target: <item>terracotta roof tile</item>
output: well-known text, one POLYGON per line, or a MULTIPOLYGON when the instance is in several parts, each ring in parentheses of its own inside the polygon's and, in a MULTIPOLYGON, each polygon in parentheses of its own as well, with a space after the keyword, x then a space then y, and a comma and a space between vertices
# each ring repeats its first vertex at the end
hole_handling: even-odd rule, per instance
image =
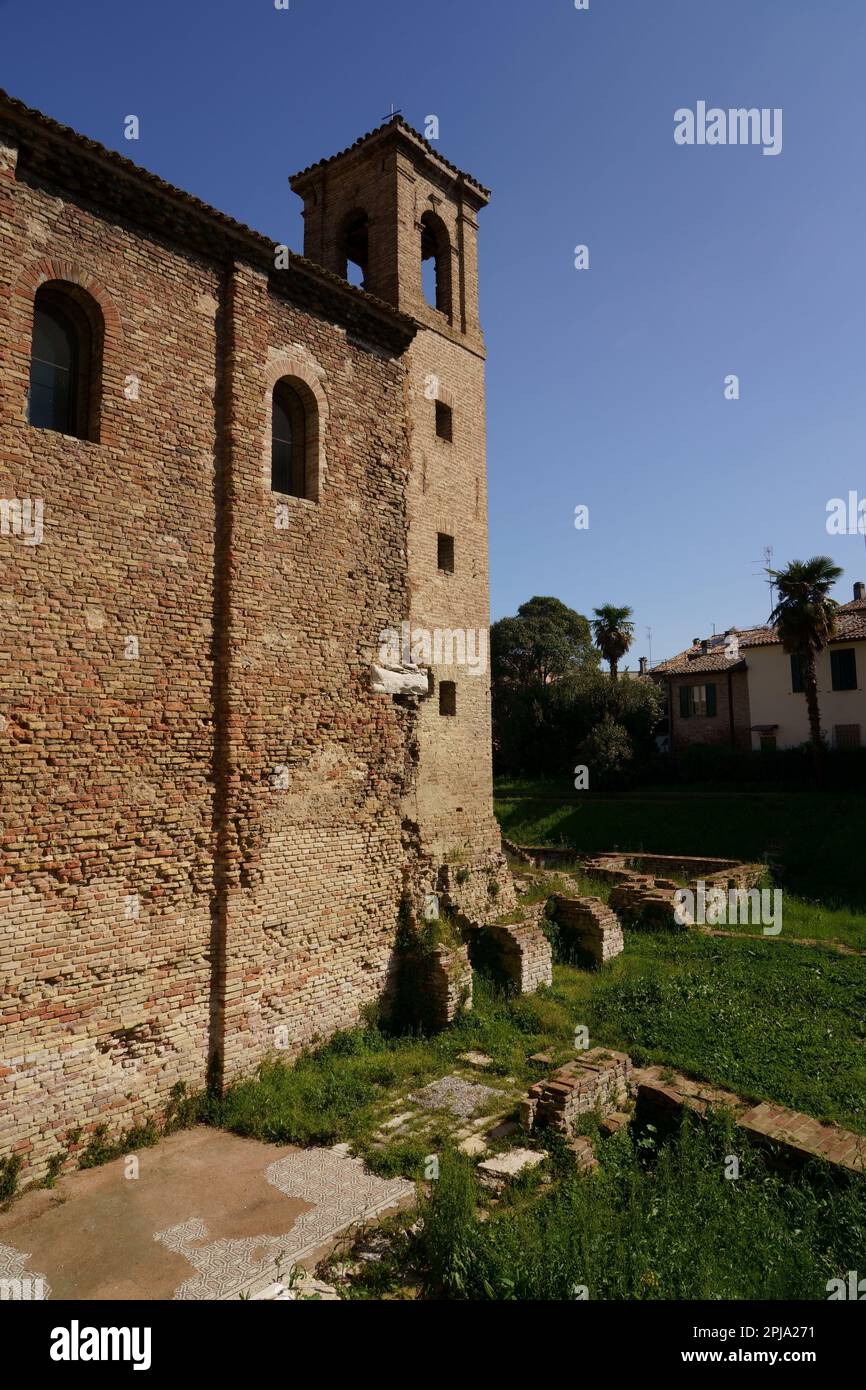
POLYGON ((695 653, 690 649, 652 667, 652 674, 697 674, 744 669, 744 660, 740 657, 726 657, 722 648, 719 652, 695 653))
POLYGON ((491 195, 489 190, 472 176, 463 171, 446 159, 413 127, 400 116, 395 115, 354 141, 351 145, 332 155, 315 162, 291 176, 289 181, 293 188, 296 182, 302 182, 312 173, 343 157, 389 129, 397 128, 452 174, 462 179, 469 185, 487 202, 491 195))
MULTIPOLYGON (((698 649, 691 648, 653 667, 652 674, 698 674, 708 672, 721 672, 743 667, 744 657, 728 658, 724 655, 724 638, 708 639, 716 643, 717 649, 703 653, 698 649)), ((838 606, 836 618, 836 635, 832 643, 866 640, 866 598, 838 606)), ((736 637, 741 652, 753 647, 775 645, 781 642, 776 630, 765 625, 743 630, 733 630, 731 635, 736 637)))

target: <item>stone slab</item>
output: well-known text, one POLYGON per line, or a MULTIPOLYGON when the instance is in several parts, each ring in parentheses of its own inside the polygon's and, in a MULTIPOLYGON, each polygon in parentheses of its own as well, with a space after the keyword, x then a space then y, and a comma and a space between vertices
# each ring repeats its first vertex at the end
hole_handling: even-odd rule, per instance
POLYGON ((483 1182, 489 1185, 498 1186, 503 1185, 544 1162, 545 1154, 537 1151, 525 1149, 513 1149, 496 1157, 484 1160, 477 1165, 477 1170, 483 1182))

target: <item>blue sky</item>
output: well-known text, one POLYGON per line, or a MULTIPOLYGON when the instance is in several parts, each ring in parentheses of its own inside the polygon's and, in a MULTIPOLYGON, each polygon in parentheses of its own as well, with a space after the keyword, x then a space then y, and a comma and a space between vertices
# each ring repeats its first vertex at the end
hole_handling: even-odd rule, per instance
POLYGON ((584 13, 570 0, 291 0, 288 12, 276 11, 272 0, 148 0, 143 5, 107 0, 0 0, 0 86, 296 250, 302 247, 300 208, 285 178, 375 126, 393 101, 418 128, 431 113, 440 117, 440 151, 495 191, 481 219, 482 316, 488 343, 492 615, 503 617, 535 593, 554 594, 585 613, 606 601, 634 607, 638 636, 630 661, 650 651, 657 661, 712 630, 764 620, 769 609, 762 550, 772 544, 777 562, 828 552, 845 570, 838 597, 866 575, 864 537, 826 534, 826 503, 853 490, 866 497, 866 3, 855 0, 594 0, 584 13), (715 107, 783 108, 783 152, 766 158, 758 147, 681 147, 674 143, 674 111, 702 100, 715 107), (141 140, 123 140, 123 118, 140 116, 141 140), (590 247, 590 270, 574 270, 573 247, 590 247), (724 378, 739 375, 740 400, 724 399, 724 378), (590 506, 589 530, 573 527, 577 504, 590 506))

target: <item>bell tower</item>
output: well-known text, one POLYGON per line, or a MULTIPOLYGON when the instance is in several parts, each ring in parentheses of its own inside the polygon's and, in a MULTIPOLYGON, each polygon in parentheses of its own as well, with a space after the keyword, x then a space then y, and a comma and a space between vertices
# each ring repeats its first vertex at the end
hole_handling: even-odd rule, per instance
POLYGON ((411 453, 407 554, 411 612, 397 617, 410 624, 414 659, 433 668, 433 695, 419 704, 419 761, 415 804, 403 812, 417 826, 422 848, 436 861, 496 865, 502 844, 492 809, 485 396, 485 350, 478 312, 477 215, 490 199, 486 188, 458 169, 397 115, 348 149, 293 176, 289 183, 304 200, 304 255, 413 317, 420 327, 407 353, 411 453))

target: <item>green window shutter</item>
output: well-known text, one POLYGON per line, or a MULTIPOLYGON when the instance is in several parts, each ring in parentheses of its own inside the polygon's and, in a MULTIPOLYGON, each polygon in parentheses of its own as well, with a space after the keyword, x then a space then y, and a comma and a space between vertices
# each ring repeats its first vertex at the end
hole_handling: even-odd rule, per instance
POLYGON ((706 686, 706 712, 708 717, 716 716, 717 712, 717 688, 715 683, 708 683, 706 686))
POLYGON ((690 717, 691 710, 690 695, 690 688, 686 686, 679 687, 679 707, 680 717, 684 719, 690 717))
POLYGON ((803 684, 801 660, 799 654, 793 653, 790 656, 792 693, 803 693, 804 688, 803 684))
POLYGON ((855 648, 831 651, 831 681, 833 691, 857 689, 856 663, 855 648))

